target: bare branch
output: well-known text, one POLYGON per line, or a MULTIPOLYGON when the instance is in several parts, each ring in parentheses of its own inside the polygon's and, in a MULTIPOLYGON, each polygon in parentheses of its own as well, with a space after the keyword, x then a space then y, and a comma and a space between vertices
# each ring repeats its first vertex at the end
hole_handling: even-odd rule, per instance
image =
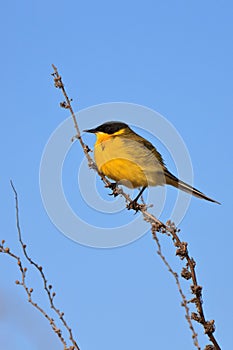
POLYGON ((69 336, 72 346, 68 347, 65 339, 62 334, 62 330, 57 326, 53 318, 46 313, 44 309, 35 302, 32 297, 33 289, 28 287, 26 280, 27 267, 24 267, 22 263, 21 258, 10 251, 10 248, 4 246, 4 239, 0 245, 0 253, 4 253, 16 260, 19 269, 21 273, 21 281, 17 280, 15 284, 20 285, 24 288, 28 298, 28 302, 32 304, 35 308, 41 312, 44 317, 48 320, 53 330, 57 335, 59 339, 62 343, 64 347, 64 350, 80 350, 76 342, 72 333, 72 329, 68 325, 64 317, 64 312, 63 312, 55 306, 54 299, 56 293, 52 289, 52 285, 48 283, 42 267, 31 258, 28 254, 26 248, 26 244, 23 242, 19 219, 19 211, 18 196, 16 190, 12 181, 11 182, 11 186, 14 192, 15 197, 16 219, 16 223, 19 241, 24 255, 26 259, 30 264, 34 266, 39 273, 42 279, 44 288, 48 297, 51 309, 55 312, 59 319, 62 324, 68 332, 69 336))
POLYGON ((198 342, 198 336, 193 326, 189 308, 188 306, 188 302, 185 295, 182 290, 178 274, 173 270, 164 255, 162 254, 161 245, 157 236, 156 232, 157 232, 155 228, 153 226, 151 230, 153 237, 156 242, 158 249, 157 254, 159 255, 166 266, 168 270, 173 276, 175 279, 177 286, 179 292, 181 297, 182 301, 181 305, 185 308, 185 316, 189 325, 189 327, 192 333, 192 336, 195 347, 200 350, 200 346, 198 342))

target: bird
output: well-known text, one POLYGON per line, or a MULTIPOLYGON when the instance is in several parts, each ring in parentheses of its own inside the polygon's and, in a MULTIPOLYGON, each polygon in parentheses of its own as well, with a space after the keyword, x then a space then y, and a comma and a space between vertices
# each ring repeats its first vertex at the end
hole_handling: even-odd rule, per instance
POLYGON ((153 144, 132 130, 126 123, 118 121, 108 121, 94 128, 84 130, 84 132, 92 133, 96 135, 96 141, 94 147, 94 159, 99 172, 108 178, 114 181, 110 186, 112 190, 119 184, 124 185, 129 188, 138 188, 139 192, 135 199, 131 202, 131 207, 135 209, 139 198, 147 187, 152 186, 157 186, 170 185, 194 196, 212 202, 219 204, 219 202, 207 196, 199 190, 180 180, 168 170, 161 155, 153 144))

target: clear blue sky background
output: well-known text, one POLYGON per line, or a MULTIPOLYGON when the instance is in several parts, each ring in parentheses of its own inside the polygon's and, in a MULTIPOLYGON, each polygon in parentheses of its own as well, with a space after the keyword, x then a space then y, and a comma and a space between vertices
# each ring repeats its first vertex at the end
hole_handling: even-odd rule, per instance
MULTIPOLYGON (((176 349, 185 350, 193 348, 190 332, 186 323, 175 283, 156 254, 156 247, 149 232, 136 242, 122 248, 105 250, 84 247, 68 239, 56 229, 45 212, 41 199, 38 179, 40 161, 44 147, 51 133, 69 114, 59 108, 61 93, 53 88, 51 63, 56 64, 62 74, 69 92, 74 99, 74 109, 79 110, 95 104, 112 101, 125 101, 145 105, 160 112, 174 125, 185 141, 192 159, 196 186, 221 202, 221 207, 193 198, 188 212, 180 226, 182 239, 188 241, 191 255, 196 258, 199 283, 203 286, 204 307, 207 319, 216 319, 216 336, 223 349, 233 349, 233 318, 232 297, 233 293, 232 260, 233 236, 231 230, 233 169, 232 164, 233 67, 232 20, 233 6, 230 1, 144 1, 139 4, 132 1, 119 1, 113 4, 108 1, 42 1, 38 2, 24 1, 3 2, 1 9, 1 149, 1 236, 14 251, 19 252, 15 224, 14 199, 8 180, 13 179, 20 198, 20 217, 24 238, 31 254, 44 268, 57 293, 57 301, 74 331, 81 350, 176 349)), ((6 350, 63 349, 41 315, 28 304, 22 289, 13 283, 19 276, 16 265, 6 256, 0 255, 1 282, 0 289, 0 332, 2 348, 6 350)), ((174 256, 174 248, 163 238, 168 258, 179 271, 181 264, 174 256)), ((33 274, 28 281, 30 286, 42 288, 40 280, 33 274)), ((35 297, 49 310, 42 292, 35 292, 35 297)), ((77 169, 81 158, 73 152, 73 160, 78 163, 69 170, 73 179, 73 169, 77 169)), ((201 328, 197 327, 202 347, 207 343, 201 328)), ((68 191, 72 191, 73 182, 66 184, 68 191)), ((114 214, 110 221, 114 227, 114 214)))

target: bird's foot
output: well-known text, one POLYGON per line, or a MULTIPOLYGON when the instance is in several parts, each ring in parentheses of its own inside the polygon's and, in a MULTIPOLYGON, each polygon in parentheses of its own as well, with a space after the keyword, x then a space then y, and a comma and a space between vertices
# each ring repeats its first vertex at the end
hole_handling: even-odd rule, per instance
POLYGON ((128 211, 129 210, 133 209, 131 210, 135 210, 136 213, 141 210, 144 206, 144 204, 138 204, 136 200, 132 200, 127 206, 128 211))
POLYGON ((108 184, 110 185, 105 185, 106 188, 110 188, 112 191, 112 193, 108 195, 113 196, 115 197, 119 195, 118 191, 117 190, 117 183, 115 182, 113 183, 108 184))

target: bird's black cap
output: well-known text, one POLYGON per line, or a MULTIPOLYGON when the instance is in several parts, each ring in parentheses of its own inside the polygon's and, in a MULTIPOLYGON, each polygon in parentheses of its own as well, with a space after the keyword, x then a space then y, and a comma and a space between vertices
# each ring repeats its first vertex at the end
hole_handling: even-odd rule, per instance
POLYGON ((124 129, 128 127, 128 125, 122 122, 114 121, 109 121, 111 122, 107 122, 97 127, 92 129, 84 130, 86 132, 93 133, 102 132, 108 134, 113 134, 118 131, 122 129, 124 129))

